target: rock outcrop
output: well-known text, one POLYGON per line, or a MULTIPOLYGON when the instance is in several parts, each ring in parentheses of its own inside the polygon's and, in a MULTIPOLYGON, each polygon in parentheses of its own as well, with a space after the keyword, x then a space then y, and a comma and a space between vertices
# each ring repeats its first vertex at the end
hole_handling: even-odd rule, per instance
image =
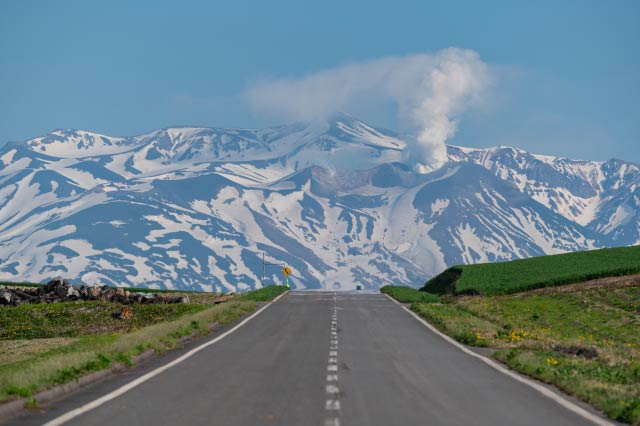
POLYGON ((189 303, 189 297, 182 295, 173 295, 131 292, 121 288, 114 288, 106 285, 101 287, 83 285, 79 286, 71 285, 66 279, 56 278, 41 287, 11 287, 0 286, 0 305, 9 306, 15 306, 27 303, 52 303, 82 300, 84 301, 97 300, 121 303, 126 305, 136 303, 147 304, 151 303, 162 304, 189 303))

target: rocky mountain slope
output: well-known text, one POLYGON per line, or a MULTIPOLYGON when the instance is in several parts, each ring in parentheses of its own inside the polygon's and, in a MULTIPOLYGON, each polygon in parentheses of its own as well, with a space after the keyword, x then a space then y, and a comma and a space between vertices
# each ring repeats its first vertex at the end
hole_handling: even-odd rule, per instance
MULTIPOLYGON (((448 146, 449 164, 433 173, 417 175, 407 162, 404 136, 375 128, 348 116, 340 114, 329 121, 256 130, 207 128, 168 128, 133 137, 116 138, 83 131, 61 130, 23 142, 5 145, 0 151, 0 280, 47 281, 58 274, 83 283, 224 291, 246 290, 261 285, 263 251, 269 263, 286 263, 293 268, 292 284, 299 288, 354 288, 357 283, 373 289, 385 284, 422 285, 427 278, 451 264, 503 260, 569 251, 640 243, 640 165, 615 159, 605 162, 578 161, 531 154, 511 147, 476 149, 448 146)), ((266 282, 281 281, 277 267, 266 270, 266 282)))

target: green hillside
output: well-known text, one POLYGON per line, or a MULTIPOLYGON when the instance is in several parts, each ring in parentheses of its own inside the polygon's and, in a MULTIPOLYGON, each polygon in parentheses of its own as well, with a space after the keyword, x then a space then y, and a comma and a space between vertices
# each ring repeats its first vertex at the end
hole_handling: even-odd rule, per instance
POLYGON ((495 295, 512 293, 544 287, 575 283, 597 278, 635 274, 640 272, 640 246, 596 250, 530 258, 506 262, 454 266, 429 280, 421 290, 438 294, 472 294, 495 295))

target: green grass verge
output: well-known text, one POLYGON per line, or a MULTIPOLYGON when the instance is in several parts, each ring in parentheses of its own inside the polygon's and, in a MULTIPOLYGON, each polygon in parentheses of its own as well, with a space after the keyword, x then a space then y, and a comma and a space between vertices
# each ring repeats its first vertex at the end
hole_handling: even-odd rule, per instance
POLYGON ((100 301, 80 301, 45 304, 28 304, 0 309, 0 340, 66 337, 75 337, 83 335, 110 332, 125 332, 163 321, 170 321, 185 314, 204 310, 208 306, 199 304, 137 304, 127 305, 133 315, 128 319, 117 319, 117 315, 123 308, 122 304, 100 301))
POLYGON ((380 288, 380 292, 385 293, 402 303, 425 302, 425 303, 436 302, 440 300, 439 296, 412 288, 405 286, 399 286, 387 285, 380 288))
POLYGON ((240 300, 245 300, 257 302, 264 302, 272 300, 281 294, 290 289, 285 286, 271 285, 259 289, 250 291, 236 297, 240 300))
POLYGON ((494 356, 514 369, 551 384, 595 406, 613 419, 640 426, 640 293, 640 287, 600 289, 567 293, 501 296, 493 297, 462 297, 446 303, 414 303, 411 308, 444 332, 466 344, 489 347, 497 350, 494 356))
MULTIPOLYGON (((207 307, 197 312, 185 312, 179 318, 150 325, 125 333, 115 333, 83 335, 73 341, 13 362, 3 364, 0 370, 0 402, 18 396, 30 397, 36 391, 76 379, 84 374, 108 368, 116 361, 129 366, 131 357, 150 349, 162 352, 175 346, 178 338, 195 333, 206 334, 212 322, 227 323, 255 309, 255 302, 247 300, 233 301, 207 307)), ((32 341, 37 344, 38 339, 32 341)))
POLYGON ((506 262, 454 266, 428 281, 421 290, 441 294, 445 293, 495 295, 505 294, 558 285, 575 283, 603 277, 620 276, 640 273, 640 246, 596 250, 537 257, 506 262))

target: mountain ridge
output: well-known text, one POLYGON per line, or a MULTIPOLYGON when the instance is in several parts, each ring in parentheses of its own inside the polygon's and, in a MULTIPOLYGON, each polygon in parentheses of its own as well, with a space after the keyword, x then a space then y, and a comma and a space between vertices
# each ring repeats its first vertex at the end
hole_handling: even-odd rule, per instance
MULTIPOLYGON (((357 283, 373 289, 388 283, 420 285, 430 276, 455 263, 502 260, 560 252, 640 243, 640 164, 614 159, 602 162, 546 156, 511 147, 471 148, 448 145, 449 164, 426 175, 414 172, 407 152, 408 136, 376 128, 342 113, 325 122, 278 126, 265 129, 232 129, 197 127, 169 127, 131 137, 117 138, 79 130, 61 130, 0 148, 0 278, 43 281, 60 274, 79 281, 123 285, 234 291, 258 287, 262 279, 261 251, 271 263, 289 263, 295 271, 292 281, 297 288, 354 288, 357 283)), ((276 269, 268 271, 267 282, 279 280, 276 269)))

